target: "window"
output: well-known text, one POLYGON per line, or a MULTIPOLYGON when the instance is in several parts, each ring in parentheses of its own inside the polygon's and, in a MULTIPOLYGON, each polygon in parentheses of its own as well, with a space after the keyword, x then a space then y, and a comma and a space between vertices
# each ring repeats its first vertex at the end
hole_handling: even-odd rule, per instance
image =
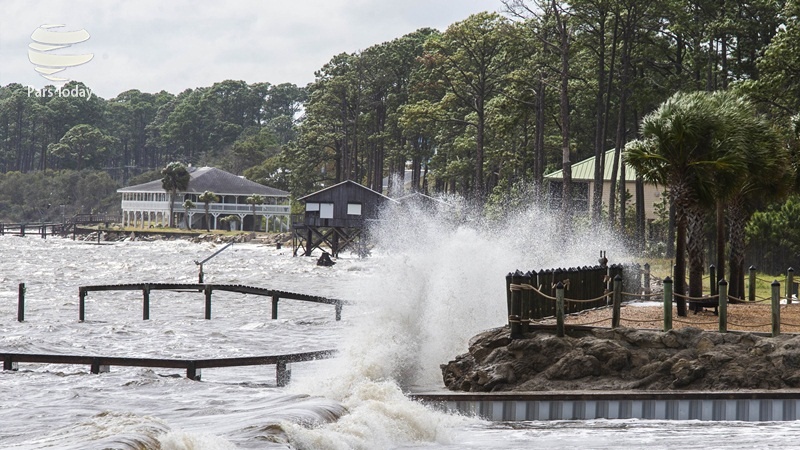
POLYGON ((320 203, 320 218, 323 219, 332 219, 333 217, 334 204, 332 203, 320 203))
POLYGON ((359 203, 348 203, 347 212, 348 215, 356 215, 360 216, 362 213, 362 205, 359 203))
POLYGON ((318 211, 320 210, 320 206, 319 203, 307 203, 306 206, 306 210, 307 212, 314 211, 318 211))

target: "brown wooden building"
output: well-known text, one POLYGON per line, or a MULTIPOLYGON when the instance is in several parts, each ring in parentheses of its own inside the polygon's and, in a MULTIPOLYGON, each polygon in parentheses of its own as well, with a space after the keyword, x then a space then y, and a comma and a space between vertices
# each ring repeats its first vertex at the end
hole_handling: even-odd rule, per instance
POLYGON ((305 207, 305 214, 293 216, 293 251, 295 255, 302 249, 304 256, 310 256, 314 249, 319 248, 324 244, 328 246, 332 255, 337 257, 341 250, 353 245, 363 233, 369 222, 377 219, 381 209, 388 204, 396 204, 396 201, 351 180, 347 180, 298 199, 305 207))

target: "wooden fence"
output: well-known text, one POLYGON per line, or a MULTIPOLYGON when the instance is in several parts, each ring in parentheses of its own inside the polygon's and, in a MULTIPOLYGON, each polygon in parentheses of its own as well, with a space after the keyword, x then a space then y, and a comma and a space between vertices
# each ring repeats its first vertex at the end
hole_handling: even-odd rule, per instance
POLYGON ((592 309, 609 305, 605 296, 610 289, 611 285, 610 281, 617 275, 622 275, 624 268, 620 265, 560 269, 552 269, 537 271, 533 270, 523 273, 520 269, 506 276, 507 306, 510 316, 512 312, 514 290, 509 287, 513 285, 524 285, 537 286, 536 290, 524 290, 517 292, 520 297, 520 309, 516 315, 525 320, 533 320, 556 316, 556 305, 547 299, 547 295, 554 296, 559 281, 569 293, 570 298, 578 301, 569 303, 566 307, 567 314, 587 309, 592 309))

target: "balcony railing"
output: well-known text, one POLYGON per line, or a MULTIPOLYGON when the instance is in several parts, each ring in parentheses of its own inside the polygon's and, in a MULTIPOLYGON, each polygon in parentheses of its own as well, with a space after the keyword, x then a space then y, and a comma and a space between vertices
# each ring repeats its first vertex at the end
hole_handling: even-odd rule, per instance
MULTIPOLYGON (((209 214, 252 214, 253 210, 253 206, 248 204, 209 203, 209 214)), ((169 211, 169 202, 138 201, 124 200, 121 205, 123 210, 150 211, 169 211)), ((288 215, 290 212, 290 205, 255 205, 256 214, 261 215, 288 215)), ((205 207, 204 203, 196 204, 196 205, 191 211, 195 213, 205 213, 205 207)), ((175 202, 173 212, 183 212, 184 210, 182 202, 175 202)))

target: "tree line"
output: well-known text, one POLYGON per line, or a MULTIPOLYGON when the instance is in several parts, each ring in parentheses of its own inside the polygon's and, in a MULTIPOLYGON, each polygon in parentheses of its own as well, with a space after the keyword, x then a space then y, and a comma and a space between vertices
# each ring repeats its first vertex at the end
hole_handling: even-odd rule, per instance
MULTIPOLYGON (((213 165, 299 196, 349 178, 376 190, 409 173, 411 189, 429 193, 459 193, 494 211, 522 191, 527 202, 545 202, 544 173, 562 169, 560 209, 568 223, 573 214, 572 164, 591 156, 596 157, 595 184, 601 191, 605 151, 612 148, 615 162, 624 157, 625 144, 641 136, 642 120, 678 92, 729 92, 753 102, 753 112, 769 121, 792 166, 797 130, 792 119, 800 110, 800 83, 796 69, 800 64, 799 0, 759 0, 744 2, 713 0, 643 2, 636 0, 504 0, 497 3, 498 13, 478 13, 441 30, 422 29, 360 51, 335 55, 315 73, 315 81, 304 87, 228 80, 175 95, 165 92, 152 94, 131 90, 110 99, 30 96, 25 86, 13 84, 0 88, 0 171, 29 173, 50 170, 102 170, 118 183, 129 185, 134 176, 156 173, 172 160, 197 165, 213 165)), ((609 205, 603 206, 599 192, 591 206, 591 222, 617 227, 644 241, 642 205, 628 206, 624 165, 614 165, 609 205)))

